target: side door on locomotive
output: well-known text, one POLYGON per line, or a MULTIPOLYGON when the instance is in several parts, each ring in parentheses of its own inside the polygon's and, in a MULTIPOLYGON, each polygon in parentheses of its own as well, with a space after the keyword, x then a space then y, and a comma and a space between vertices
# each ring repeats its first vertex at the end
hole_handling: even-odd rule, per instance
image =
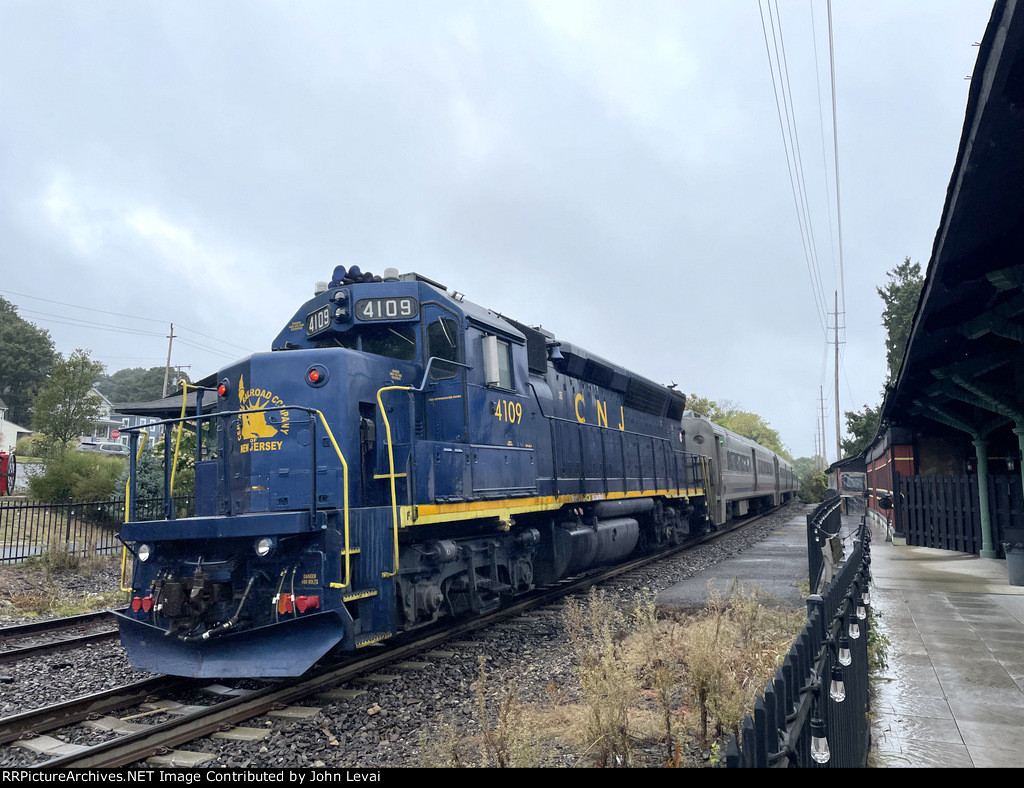
POLYGON ((513 326, 489 313, 467 315, 466 343, 467 354, 472 370, 467 373, 468 405, 467 416, 472 494, 476 499, 500 499, 530 496, 537 494, 537 473, 535 455, 535 436, 538 428, 536 408, 530 390, 525 336, 513 326))
POLYGON ((439 299, 421 304, 423 345, 422 358, 424 373, 422 401, 416 453, 417 501, 456 502, 465 500, 470 493, 467 417, 467 368, 465 362, 465 321, 463 315, 439 299))

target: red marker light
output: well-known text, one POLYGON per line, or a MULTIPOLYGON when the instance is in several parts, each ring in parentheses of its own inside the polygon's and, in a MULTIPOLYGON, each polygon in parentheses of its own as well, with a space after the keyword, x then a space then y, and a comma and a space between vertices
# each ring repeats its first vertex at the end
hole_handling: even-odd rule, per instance
POLYGON ((315 368, 311 368, 308 373, 308 378, 310 382, 315 383, 320 380, 320 372, 315 368))
POLYGON ((226 383, 223 382, 218 385, 217 392, 220 397, 226 397, 228 392, 228 388, 226 383))

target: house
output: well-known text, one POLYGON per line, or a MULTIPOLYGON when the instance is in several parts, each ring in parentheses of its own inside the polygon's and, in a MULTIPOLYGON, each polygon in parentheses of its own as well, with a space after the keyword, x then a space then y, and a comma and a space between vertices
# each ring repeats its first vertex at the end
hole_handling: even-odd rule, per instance
MULTIPOLYGON (((129 435, 123 431, 127 428, 142 426, 157 422, 157 419, 123 414, 117 408, 109 399, 95 389, 91 389, 90 394, 99 398, 100 402, 99 414, 93 423, 91 434, 84 434, 79 438, 82 443, 102 444, 107 443, 119 443, 128 447, 130 443, 129 435)), ((162 436, 162 431, 155 427, 146 431, 150 433, 147 442, 151 446, 157 438, 162 436)))
POLYGON ((93 422, 91 434, 86 433, 80 436, 80 441, 84 443, 107 443, 120 442, 119 437, 113 437, 113 433, 119 430, 122 425, 121 420, 113 415, 113 407, 110 401, 94 388, 90 390, 89 395, 99 399, 99 413, 93 422))
POLYGON ((31 434, 31 430, 7 420, 7 415, 8 407, 1 398, 0 401, 0 451, 9 453, 13 452, 18 440, 31 434))

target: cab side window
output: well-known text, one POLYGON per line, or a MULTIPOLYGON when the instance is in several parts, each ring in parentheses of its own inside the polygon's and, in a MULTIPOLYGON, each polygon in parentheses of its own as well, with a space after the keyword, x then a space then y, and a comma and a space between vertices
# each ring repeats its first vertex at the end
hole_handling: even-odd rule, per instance
POLYGON ((448 318, 440 318, 429 325, 427 329, 427 357, 437 357, 431 366, 430 375, 432 380, 448 379, 454 377, 458 374, 460 367, 447 363, 448 361, 459 362, 459 339, 458 324, 455 320, 448 318))
POLYGON ((504 340, 498 339, 498 387, 509 390, 513 389, 513 385, 511 369, 511 345, 504 340))

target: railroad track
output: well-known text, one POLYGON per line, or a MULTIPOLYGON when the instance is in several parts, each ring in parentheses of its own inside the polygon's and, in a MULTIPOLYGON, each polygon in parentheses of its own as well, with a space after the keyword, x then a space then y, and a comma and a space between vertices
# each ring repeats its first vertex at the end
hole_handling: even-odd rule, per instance
POLYGON ((201 688, 209 682, 161 676, 6 718, 0 719, 0 745, 89 720, 106 722, 107 729, 120 734, 115 738, 92 745, 71 747, 76 750, 33 765, 37 768, 114 768, 139 763, 155 755, 163 755, 170 766, 187 765, 185 752, 176 761, 173 748, 212 734, 225 733, 244 722, 323 694, 337 685, 429 651, 529 611, 555 603, 569 595, 583 593, 594 586, 753 524, 762 517, 756 516, 662 552, 591 574, 530 594, 514 604, 491 614, 463 620, 438 631, 397 638, 372 654, 347 655, 342 662, 314 668, 314 672, 298 678, 265 683, 258 689, 236 691, 207 706, 187 706, 164 721, 143 727, 134 722, 124 725, 109 715, 145 704, 142 711, 120 721, 143 718, 174 706, 174 702, 162 702, 158 699, 201 688))
POLYGON ((119 637, 115 621, 109 610, 68 617, 51 619, 0 628, 0 664, 7 664, 23 659, 82 647, 95 643, 111 641, 119 637))

